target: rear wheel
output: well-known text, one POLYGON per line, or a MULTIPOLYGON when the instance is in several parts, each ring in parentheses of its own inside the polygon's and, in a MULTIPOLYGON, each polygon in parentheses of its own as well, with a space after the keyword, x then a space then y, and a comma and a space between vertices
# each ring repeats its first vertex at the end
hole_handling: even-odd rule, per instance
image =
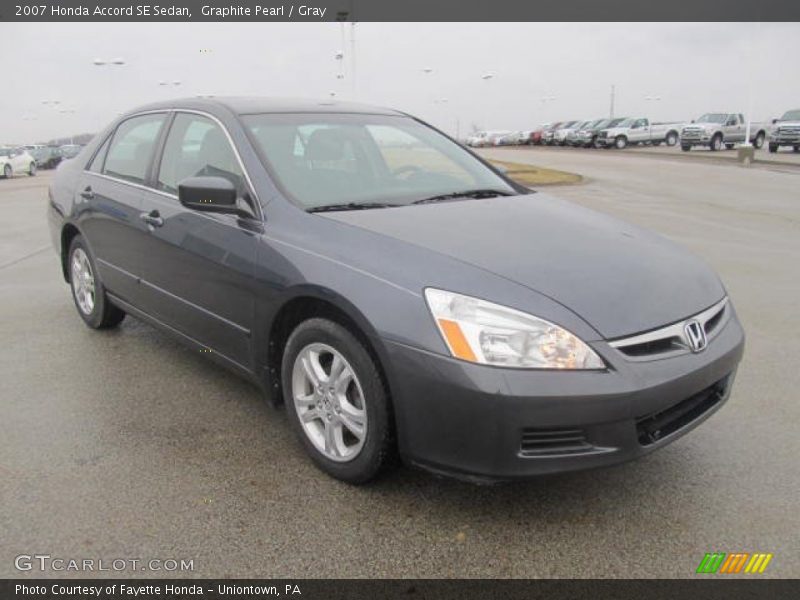
POLYGON ((7 164, 7 165, 4 166, 3 172, 4 178, 9 179, 12 177, 12 170, 11 166, 7 164))
POLYGON ((28 172, 29 176, 35 176, 37 171, 36 164, 35 162, 31 162, 29 166, 29 170, 28 172))
POLYGON ((726 149, 729 150, 733 149, 734 148, 734 144, 730 143, 726 143, 725 146, 726 149))
POLYGON ((321 470, 338 479, 355 484, 364 483, 374 478, 392 464, 395 453, 394 432, 389 398, 376 362, 356 336, 340 324, 323 318, 311 318, 298 325, 287 341, 282 360, 282 376, 283 394, 287 402, 287 415, 312 460, 321 470))
POLYGON ((723 144, 723 138, 721 134, 716 134, 712 139, 709 146, 711 151, 721 151, 723 144))
POLYGON ((125 313, 109 301, 97 272, 94 260, 82 237, 78 235, 71 241, 68 257, 68 264, 70 284, 74 301, 79 314, 86 324, 93 329, 103 329, 116 327, 124 318, 125 313))

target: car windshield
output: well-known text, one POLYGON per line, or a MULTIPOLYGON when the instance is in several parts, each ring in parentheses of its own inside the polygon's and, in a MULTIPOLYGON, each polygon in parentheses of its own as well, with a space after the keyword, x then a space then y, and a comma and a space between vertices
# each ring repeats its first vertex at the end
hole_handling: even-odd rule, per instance
POLYGON ((517 193, 508 183, 461 146, 430 128, 409 117, 389 115, 311 113, 307 114, 246 114, 242 119, 260 151, 266 167, 294 202, 308 210, 344 205, 348 208, 405 205, 445 195, 455 198, 463 194, 496 190, 498 196, 517 193))
POLYGON ((708 113, 710 114, 705 114, 698 118, 696 122, 699 123, 715 123, 720 124, 726 121, 728 115, 720 113, 708 113))
POLYGON ((615 126, 620 127, 631 127, 636 120, 635 118, 626 118, 622 120, 615 124, 615 126))
POLYGON ((782 116, 781 121, 800 121, 800 109, 798 110, 794 110, 788 111, 782 116))

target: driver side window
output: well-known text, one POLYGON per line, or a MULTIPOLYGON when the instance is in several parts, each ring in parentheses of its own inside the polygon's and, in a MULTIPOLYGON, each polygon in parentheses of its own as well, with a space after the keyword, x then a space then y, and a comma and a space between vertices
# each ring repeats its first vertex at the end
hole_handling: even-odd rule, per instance
POLYGON ((168 134, 161 161, 157 181, 157 188, 162 191, 177 195, 179 183, 185 179, 196 176, 214 176, 226 178, 235 186, 240 197, 245 195, 245 180, 235 154, 225 134, 219 125, 210 119, 201 115, 185 113, 179 113, 175 117, 168 134))

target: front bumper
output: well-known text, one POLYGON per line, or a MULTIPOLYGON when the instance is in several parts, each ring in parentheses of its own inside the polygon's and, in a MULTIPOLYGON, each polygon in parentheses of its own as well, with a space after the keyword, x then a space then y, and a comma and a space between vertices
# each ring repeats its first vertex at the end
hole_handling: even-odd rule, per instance
POLYGON ((612 367, 606 371, 563 372, 504 369, 472 364, 423 351, 398 343, 385 341, 391 364, 390 378, 401 453, 406 461, 432 471, 475 481, 507 480, 605 466, 632 460, 668 444, 701 423, 727 400, 744 346, 744 332, 734 315, 703 352, 644 362, 629 362, 605 342, 591 343, 612 367))
POLYGON ((781 145, 792 145, 792 146, 800 144, 800 133, 780 133, 778 134, 772 134, 769 139, 770 143, 781 145))

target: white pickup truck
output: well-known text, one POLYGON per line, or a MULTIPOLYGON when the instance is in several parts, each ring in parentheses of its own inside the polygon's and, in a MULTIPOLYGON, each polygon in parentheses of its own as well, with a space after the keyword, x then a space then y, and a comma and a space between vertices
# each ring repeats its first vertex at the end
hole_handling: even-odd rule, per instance
POLYGON ((600 131, 597 140, 597 145, 608 148, 612 147, 622 149, 631 144, 644 144, 659 145, 663 142, 672 147, 678 142, 680 125, 676 123, 652 123, 646 118, 640 117, 638 118, 628 118, 611 128, 600 131))
POLYGON ((773 126, 770 133, 769 144, 769 152, 773 153, 777 152, 780 146, 791 146, 795 152, 800 152, 800 109, 788 110, 780 119, 773 120, 773 126))
MULTIPOLYGON (((732 149, 736 143, 745 142, 747 123, 743 115, 739 113, 707 113, 691 123, 684 126, 681 131, 681 149, 688 152, 694 146, 705 146, 714 151, 722 150, 723 145, 728 149, 732 149)), ((767 128, 763 123, 751 122, 749 140, 757 150, 763 146, 767 133, 767 128)))

